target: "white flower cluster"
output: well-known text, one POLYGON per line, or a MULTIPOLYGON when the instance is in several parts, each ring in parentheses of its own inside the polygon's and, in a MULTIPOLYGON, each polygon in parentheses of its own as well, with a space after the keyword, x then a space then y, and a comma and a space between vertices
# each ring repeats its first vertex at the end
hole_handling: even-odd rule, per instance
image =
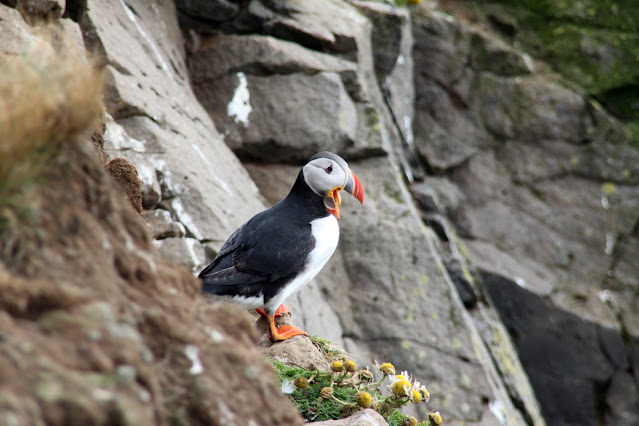
POLYGON ((422 399, 428 403, 430 396, 429 392, 425 386, 421 385, 419 381, 415 380, 409 375, 407 371, 402 371, 401 374, 395 375, 389 375, 391 383, 389 387, 394 394, 398 396, 408 397, 415 404, 419 403, 422 399))

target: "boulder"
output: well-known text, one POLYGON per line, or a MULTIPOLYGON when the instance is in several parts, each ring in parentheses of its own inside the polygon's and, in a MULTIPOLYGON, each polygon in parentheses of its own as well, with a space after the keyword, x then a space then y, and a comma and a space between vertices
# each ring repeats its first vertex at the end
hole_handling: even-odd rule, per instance
MULTIPOLYGON (((297 336, 281 342, 273 343, 269 337, 269 324, 266 317, 260 316, 256 323, 257 330, 260 335, 260 348, 263 354, 269 358, 274 359, 290 366, 299 367, 308 370, 330 371, 330 364, 326 358, 312 342, 308 336, 297 336)), ((290 314, 276 319, 276 325, 291 324, 290 314)))
POLYGON ((249 8, 249 14, 260 23, 263 32, 278 38, 296 42, 303 46, 316 50, 340 54, 351 59, 356 55, 358 32, 365 21, 350 4, 339 0, 330 0, 320 3, 310 0, 302 0, 294 2, 275 3, 271 2, 255 2, 257 7, 249 8))
POLYGON ((154 244, 160 254, 172 261, 185 267, 193 273, 199 272, 206 266, 205 261, 206 261, 205 250, 201 243, 196 238, 184 238, 177 236, 155 240, 154 244))
POLYGON ((388 424, 380 414, 371 409, 364 409, 346 418, 338 420, 331 420, 315 422, 315 425, 320 426, 384 426, 388 424))
POLYGON ((294 73, 313 74, 323 71, 341 73, 352 72, 356 70, 356 63, 338 57, 305 48, 296 43, 261 35, 249 35, 222 34, 213 36, 202 36, 197 43, 191 46, 193 51, 189 57, 188 67, 192 83, 196 88, 226 75, 234 74, 240 70, 248 74, 262 75, 267 74, 290 74, 294 73))
POLYGON ((227 142, 238 156, 245 160, 258 160, 266 162, 302 162, 318 151, 327 150, 346 152, 352 157, 384 153, 384 148, 379 136, 378 112, 368 100, 369 96, 362 91, 365 85, 355 63, 303 47, 298 44, 259 35, 218 35, 211 37, 202 37, 189 59, 189 67, 198 98, 221 128, 227 142))
POLYGON ((330 72, 322 72, 311 75, 300 73, 264 76, 247 75, 240 71, 235 74, 222 77, 208 84, 196 86, 199 97, 213 118, 218 122, 228 144, 241 158, 274 161, 304 161, 320 150, 339 151, 350 144, 355 139, 358 119, 355 107, 338 74, 330 72))
POLYGON ((166 238, 177 237, 184 237, 186 232, 184 226, 179 222, 173 221, 171 214, 166 210, 157 209, 153 210, 146 210, 141 213, 142 217, 148 225, 154 239, 159 240, 166 238))

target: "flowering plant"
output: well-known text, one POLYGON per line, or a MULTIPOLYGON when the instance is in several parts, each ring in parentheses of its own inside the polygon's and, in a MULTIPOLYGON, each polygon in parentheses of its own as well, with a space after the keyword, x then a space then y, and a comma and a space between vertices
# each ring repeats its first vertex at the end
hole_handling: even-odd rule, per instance
POLYGON ((413 417, 403 415, 398 409, 408 404, 428 403, 430 394, 426 387, 415 380, 406 371, 396 374, 395 367, 390 363, 374 364, 373 372, 367 368, 358 370, 356 362, 350 360, 338 360, 332 362, 330 371, 310 371, 295 367, 289 367, 274 360, 281 381, 283 392, 288 393, 302 414, 309 421, 313 421, 343 418, 361 409, 370 408, 377 411, 393 426, 442 425, 442 419, 438 412, 427 411, 428 420, 420 422, 413 417), (378 372, 379 380, 375 381, 375 372, 378 372))

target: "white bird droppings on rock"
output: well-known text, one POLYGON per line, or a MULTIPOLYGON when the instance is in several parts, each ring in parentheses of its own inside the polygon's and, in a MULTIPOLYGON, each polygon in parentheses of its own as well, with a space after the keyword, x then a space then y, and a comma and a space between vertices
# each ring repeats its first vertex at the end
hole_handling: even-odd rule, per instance
POLYGON ((186 212, 186 210, 180 198, 176 198, 171 201, 171 207, 178 221, 182 223, 191 235, 192 234, 197 240, 201 240, 204 238, 200 231, 199 231, 191 217, 186 212))
POLYGON ((236 89, 233 97, 227 108, 227 113, 229 117, 233 117, 235 123, 241 123, 246 127, 250 126, 248 118, 250 113, 252 112, 252 108, 250 104, 250 94, 248 90, 247 78, 243 72, 237 72, 237 76, 239 83, 236 89))
POLYGON ((207 330, 213 342, 218 343, 224 341, 224 335, 220 332, 214 329, 209 329, 207 330))
POLYGON ((598 296, 600 300, 604 303, 610 303, 612 300, 612 294, 609 289, 605 289, 603 290, 598 292, 598 296))
POLYGON ((494 400, 496 401, 491 401, 489 404, 489 408, 490 410, 495 416, 498 420, 501 425, 504 425, 506 420, 504 412, 504 408, 500 400, 494 400))
POLYGON ((105 124, 105 129, 103 138, 104 140, 104 149, 107 151, 120 151, 131 150, 140 153, 144 153, 146 150, 144 142, 128 136, 123 127, 114 121, 107 121, 105 124))
POLYGON ((605 254, 609 256, 613 254, 614 248, 616 241, 615 237, 613 233, 608 232, 605 236, 606 240, 604 252, 605 252, 605 254))
POLYGON ((187 345, 184 352, 186 356, 192 363, 192 365, 188 372, 192 375, 197 375, 202 373, 204 369, 202 364, 199 358, 199 352, 198 348, 194 345, 187 345))

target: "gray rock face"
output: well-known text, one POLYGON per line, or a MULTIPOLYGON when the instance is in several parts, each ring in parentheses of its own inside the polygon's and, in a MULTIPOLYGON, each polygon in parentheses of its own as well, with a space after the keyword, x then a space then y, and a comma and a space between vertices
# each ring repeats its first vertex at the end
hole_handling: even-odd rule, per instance
POLYGON ((28 25, 18 10, 7 7, 0 7, 0 19, 5 22, 11 22, 12 25, 3 26, 3 33, 0 39, 0 51, 5 55, 16 55, 22 52, 23 49, 32 45, 36 37, 30 33, 28 25))
POLYGON ((507 326, 515 335, 522 363, 527 370, 535 388, 545 390, 537 394, 547 417, 574 424, 596 424, 594 419, 598 418, 597 401, 604 398, 609 408, 605 418, 617 420, 606 424, 634 424, 637 418, 636 406, 637 392, 628 370, 623 340, 616 330, 606 328, 550 306, 538 296, 502 278, 488 275, 483 279, 491 296, 498 307, 507 326), (552 353, 552 357, 545 356, 544 353, 552 353))
POLYGON ((239 73, 218 79, 213 83, 198 87, 197 93, 211 115, 217 119, 228 144, 240 157, 255 159, 268 158, 272 161, 299 160, 306 159, 323 149, 338 151, 354 140, 357 121, 356 110, 338 75, 334 73, 274 75, 265 77, 247 75, 239 73), (298 153, 292 158, 291 153, 298 153))
MULTIPOLYGON (((614 381, 617 392, 629 372, 622 335, 638 336, 636 314, 636 282, 628 277, 639 272, 627 262, 630 251, 636 250, 639 190, 636 180, 637 150, 627 145, 627 130, 578 91, 548 77, 534 73, 525 54, 515 52, 489 33, 480 33, 450 16, 424 7, 414 16, 416 80, 416 118, 426 124, 415 126, 415 146, 427 165, 447 184, 438 184, 442 199, 453 222, 464 241, 466 255, 486 279, 490 291, 513 338, 548 421, 566 424, 598 424, 602 418, 630 419, 623 402, 611 407, 604 388, 614 381), (494 294, 492 282, 499 282, 500 296, 494 294), (614 363, 609 358, 611 353, 617 354, 614 363)), ((637 389, 628 387, 629 399, 636 399, 637 389)))
POLYGON ((162 205, 185 227, 188 236, 199 241, 211 241, 221 245, 229 234, 242 223, 263 208, 256 188, 239 162, 226 146, 209 117, 193 95, 185 63, 182 37, 177 22, 176 10, 171 2, 156 5, 137 3, 133 9, 123 2, 114 0, 110 1, 89 2, 86 13, 80 21, 89 47, 101 53, 109 71, 107 109, 130 138, 137 140, 139 149, 120 150, 136 152, 143 151, 144 159, 134 154, 129 159, 140 170, 148 170, 149 184, 145 193, 146 207, 151 208, 158 204, 157 185, 153 180, 154 171, 160 179, 162 205))
POLYGON ((175 4, 180 13, 180 21, 182 25, 189 26, 206 26, 200 22, 223 22, 230 19, 239 13, 240 7, 233 2, 225 0, 199 1, 197 0, 176 0, 175 4))
POLYGON ((360 96, 356 93, 361 85, 355 78, 357 70, 355 63, 302 47, 298 44, 259 35, 242 36, 228 35, 199 40, 189 61, 195 91, 199 99, 220 127, 227 143, 240 158, 274 162, 302 162, 320 150, 346 151, 359 156, 373 152, 383 152, 374 140, 368 141, 366 109, 356 104, 360 96))
MULTIPOLYGON (((342 207, 340 249, 314 283, 287 301, 293 311, 293 321, 310 332, 329 337, 352 353, 366 353, 368 360, 381 359, 391 361, 445 392, 447 396, 433 394, 432 405, 442 410, 449 421, 477 424, 498 424, 501 417, 511 424, 524 424, 522 413, 514 407, 500 373, 494 366, 482 337, 472 322, 441 262, 437 239, 423 224, 401 177, 409 166, 400 155, 412 139, 412 109, 405 106, 405 98, 413 99, 403 79, 413 74, 398 58, 410 56, 409 20, 394 8, 374 7, 353 21, 362 23, 362 27, 350 29, 356 36, 356 78, 345 83, 344 71, 340 76, 345 88, 344 92, 357 107, 358 134, 375 134, 387 157, 370 157, 370 151, 357 149, 359 138, 353 148, 337 146, 338 151, 361 159, 350 164, 364 184, 367 196, 364 206, 354 206, 348 196, 342 207), (373 14, 382 22, 393 22, 401 27, 392 30, 402 37, 400 43, 390 43, 386 53, 382 44, 374 44, 376 27, 363 17, 373 14), (380 50, 379 57, 394 57, 397 68, 380 74, 375 68, 374 49, 380 50), (387 92, 377 83, 380 76, 385 79, 387 92), (390 11, 387 21, 378 15, 390 11), (492 411, 483 403, 491 400, 492 411)), ((259 62, 248 57, 236 62, 228 52, 220 54, 220 66, 214 62, 216 46, 235 46, 240 36, 223 35, 203 42, 190 60, 190 68, 200 85, 196 93, 224 93, 222 105, 210 104, 209 109, 215 120, 243 129, 242 144, 233 149, 244 158, 268 162, 303 157, 314 147, 313 139, 307 136, 283 151, 278 140, 247 155, 247 135, 255 129, 256 134, 281 131, 259 114, 254 115, 253 92, 268 100, 279 99, 278 94, 263 95, 257 83, 261 77, 252 75, 257 68, 271 74, 275 69, 285 74, 261 78, 263 82, 303 75, 316 66, 313 59, 320 53, 296 47, 307 59, 295 61, 282 53, 282 42, 259 36, 242 36, 248 45, 234 47, 237 51, 250 52, 259 62), (248 124, 229 119, 227 101, 236 93, 239 79, 231 63, 241 63, 240 69, 246 79, 249 104, 248 124), (288 152, 288 158, 281 157, 280 152, 288 152), (227 69, 234 72, 224 76, 227 69)), ((266 198, 273 203, 286 195, 300 168, 250 163, 247 167, 266 198)), ((513 393, 524 400, 525 415, 541 424, 535 401, 523 373, 511 373, 513 393)), ((506 335, 495 332, 503 341, 494 344, 518 367, 516 358, 506 335)), ((273 120, 292 120, 311 128, 315 124, 299 121, 303 112, 277 105, 291 117, 273 116, 273 120)), ((319 69, 311 77, 322 78, 329 72, 319 69)), ((334 146, 331 139, 325 139, 323 147, 334 146)), ((305 39, 296 41, 306 46, 313 45, 305 39)), ((340 63, 336 56, 328 64, 340 63)), ((307 105, 310 99, 303 91, 307 105)), ((363 1, 358 7, 367 8, 363 1)))

